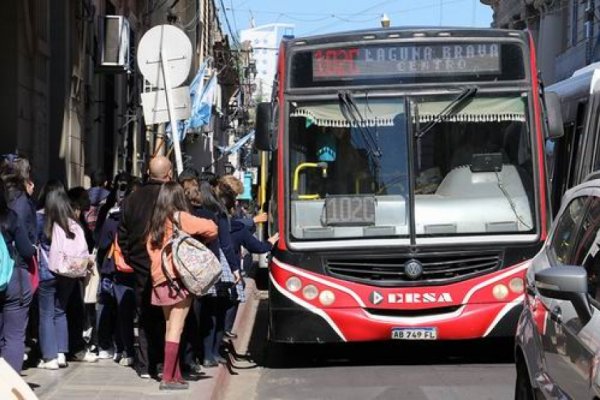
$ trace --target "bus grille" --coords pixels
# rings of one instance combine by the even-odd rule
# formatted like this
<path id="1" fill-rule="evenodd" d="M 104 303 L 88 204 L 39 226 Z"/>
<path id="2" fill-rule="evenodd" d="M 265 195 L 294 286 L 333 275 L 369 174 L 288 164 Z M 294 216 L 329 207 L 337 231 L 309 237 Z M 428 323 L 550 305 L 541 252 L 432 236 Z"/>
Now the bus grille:
<path id="1" fill-rule="evenodd" d="M 326 262 L 327 271 L 331 276 L 345 280 L 353 281 L 378 286 L 406 286 L 437 285 L 455 282 L 467 279 L 497 270 L 502 264 L 502 252 L 489 252 L 432 253 L 406 254 L 399 255 L 359 257 L 328 258 Z M 422 266 L 423 271 L 421 276 L 417 278 L 410 278 L 405 271 L 405 264 L 412 259 L 418 261 Z"/>

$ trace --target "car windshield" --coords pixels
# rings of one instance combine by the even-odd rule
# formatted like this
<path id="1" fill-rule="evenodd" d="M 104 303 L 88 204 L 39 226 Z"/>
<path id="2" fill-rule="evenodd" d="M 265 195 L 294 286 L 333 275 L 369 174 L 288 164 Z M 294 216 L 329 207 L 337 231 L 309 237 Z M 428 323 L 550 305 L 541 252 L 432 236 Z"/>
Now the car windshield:
<path id="1" fill-rule="evenodd" d="M 289 120 L 291 203 L 292 234 L 295 238 L 302 239 L 335 238 L 408 235 L 408 198 L 409 178 L 408 174 L 407 131 L 403 97 L 379 99 L 354 98 L 350 95 L 341 93 L 338 100 L 315 102 L 298 102 L 292 104 Z"/>
<path id="2" fill-rule="evenodd" d="M 410 233 L 410 211 L 414 210 L 415 236 L 434 236 L 529 233 L 535 230 L 533 170 L 530 136 L 527 123 L 527 97 L 519 93 L 489 96 L 472 89 L 467 96 L 462 92 L 447 95 L 413 97 L 408 100 L 401 96 L 378 98 L 340 93 L 339 98 L 326 101 L 291 102 L 289 118 L 289 165 L 291 220 L 291 232 L 294 238 L 303 240 L 376 237 L 407 237 Z M 411 185 L 409 159 L 413 161 L 414 181 L 414 204 L 409 204 Z M 410 121 L 407 121 L 406 105 L 411 105 Z M 457 103 L 457 95 L 466 98 Z"/>

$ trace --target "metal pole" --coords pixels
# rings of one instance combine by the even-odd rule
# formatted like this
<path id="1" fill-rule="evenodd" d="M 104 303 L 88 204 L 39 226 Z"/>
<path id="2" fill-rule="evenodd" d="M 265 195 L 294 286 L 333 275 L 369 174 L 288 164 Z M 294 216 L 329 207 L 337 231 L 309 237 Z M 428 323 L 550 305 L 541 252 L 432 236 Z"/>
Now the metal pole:
<path id="1" fill-rule="evenodd" d="M 169 75 L 167 72 L 167 66 L 166 55 L 163 50 L 164 50 L 161 44 L 160 59 L 162 72 L 165 85 L 166 98 L 172 133 L 173 146 L 175 151 L 175 157 L 177 172 L 179 175 L 183 170 L 183 166 L 182 157 L 179 139 L 179 133 L 177 121 L 175 118 L 174 107 L 172 96 L 170 80 Z"/>

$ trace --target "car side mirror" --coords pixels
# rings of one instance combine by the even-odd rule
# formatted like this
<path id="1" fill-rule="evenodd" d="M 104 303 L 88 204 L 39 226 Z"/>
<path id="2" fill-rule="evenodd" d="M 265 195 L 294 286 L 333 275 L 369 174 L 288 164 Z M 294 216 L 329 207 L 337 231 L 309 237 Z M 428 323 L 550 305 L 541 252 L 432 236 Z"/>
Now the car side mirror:
<path id="1" fill-rule="evenodd" d="M 588 299 L 588 279 L 586 269 L 576 266 L 558 266 L 542 270 L 535 273 L 535 286 L 541 295 L 550 298 L 570 301 L 573 305 L 577 313 L 583 324 L 587 323 L 591 318 L 591 310 Z"/>
<path id="2" fill-rule="evenodd" d="M 255 146 L 258 150 L 271 151 L 275 149 L 273 118 L 273 114 L 272 103 L 264 102 L 257 105 L 256 113 L 255 134 Z"/>
<path id="3" fill-rule="evenodd" d="M 558 94 L 553 92 L 546 92 L 543 99 L 544 99 L 547 123 L 548 131 L 546 136 L 550 139 L 554 139 L 562 137 L 564 134 L 564 128 L 562 114 L 562 108 Z"/>

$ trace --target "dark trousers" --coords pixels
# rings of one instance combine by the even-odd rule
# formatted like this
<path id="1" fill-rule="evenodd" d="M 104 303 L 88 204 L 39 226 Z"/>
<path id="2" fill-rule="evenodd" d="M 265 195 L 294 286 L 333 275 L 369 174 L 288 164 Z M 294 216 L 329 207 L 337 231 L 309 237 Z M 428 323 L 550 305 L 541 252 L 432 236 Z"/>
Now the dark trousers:
<path id="1" fill-rule="evenodd" d="M 59 278 L 41 282 L 38 291 L 39 313 L 40 317 L 39 322 L 39 333 L 40 345 L 43 359 L 47 361 L 56 358 L 58 353 L 68 353 L 69 349 L 69 339 L 67 318 L 66 311 L 70 299 L 76 287 L 76 280 L 70 278 L 58 277 Z"/>
<path id="2" fill-rule="evenodd" d="M 154 376 L 157 372 L 157 364 L 161 362 L 164 346 L 164 317 L 161 308 L 151 305 L 151 286 L 149 276 L 145 285 L 136 285 L 136 311 L 138 318 L 138 332 L 137 345 L 135 357 L 135 369 L 138 374 L 144 374 L 148 373 Z"/>
<path id="3" fill-rule="evenodd" d="M 101 281 L 100 290 L 98 296 L 96 319 L 96 327 L 99 350 L 114 351 L 118 353 L 122 351 L 123 347 L 120 337 L 116 334 L 117 330 L 117 306 L 116 299 L 114 295 L 114 283 L 111 276 L 102 276 Z"/>
<path id="4" fill-rule="evenodd" d="M 215 357 L 219 355 L 219 350 L 224 336 L 226 313 L 230 303 L 229 299 L 222 297 L 205 297 L 202 299 L 201 316 L 201 326 L 203 341 L 203 358 L 207 361 L 214 361 Z"/>
<path id="5" fill-rule="evenodd" d="M 232 332 L 234 324 L 236 318 L 239 305 L 239 301 L 232 301 L 229 305 L 226 312 L 225 325 L 225 331 L 230 332 Z"/>
<path id="6" fill-rule="evenodd" d="M 73 355 L 86 349 L 86 344 L 83 338 L 83 331 L 86 324 L 85 318 L 86 320 L 85 305 L 83 299 L 83 287 L 80 279 L 72 279 L 75 283 L 68 301 L 66 310 L 67 314 L 69 353 Z M 63 280 L 63 276 L 58 278 Z"/>
<path id="7" fill-rule="evenodd" d="M 117 273 L 114 278 L 114 284 L 113 289 L 116 302 L 117 319 L 116 332 L 117 344 L 121 344 L 122 348 L 117 350 L 126 352 L 128 357 L 133 357 L 135 353 L 134 346 L 134 322 L 136 305 L 135 300 L 135 283 L 133 274 L 127 274 Z"/>
<path id="8" fill-rule="evenodd" d="M 23 362 L 25 347 L 25 334 L 28 322 L 28 315 L 32 297 L 31 286 L 28 274 L 26 270 L 19 267 L 15 267 L 6 291 L 0 294 L 0 354 L 17 373 L 21 372 Z"/>

